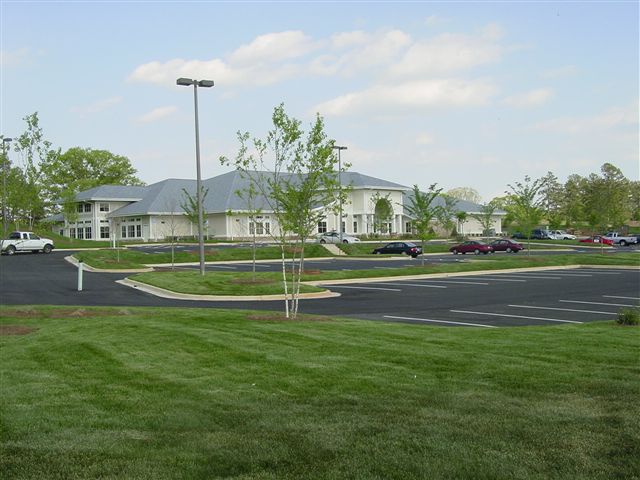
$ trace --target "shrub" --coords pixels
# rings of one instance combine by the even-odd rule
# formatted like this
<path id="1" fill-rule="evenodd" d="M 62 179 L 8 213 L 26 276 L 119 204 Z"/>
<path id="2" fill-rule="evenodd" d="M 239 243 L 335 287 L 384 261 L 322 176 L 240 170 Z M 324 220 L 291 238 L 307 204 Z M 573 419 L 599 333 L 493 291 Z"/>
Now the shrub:
<path id="1" fill-rule="evenodd" d="M 625 308 L 621 310 L 618 314 L 617 320 L 616 320 L 618 324 L 623 325 L 631 325 L 636 326 L 640 325 L 640 308 Z"/>

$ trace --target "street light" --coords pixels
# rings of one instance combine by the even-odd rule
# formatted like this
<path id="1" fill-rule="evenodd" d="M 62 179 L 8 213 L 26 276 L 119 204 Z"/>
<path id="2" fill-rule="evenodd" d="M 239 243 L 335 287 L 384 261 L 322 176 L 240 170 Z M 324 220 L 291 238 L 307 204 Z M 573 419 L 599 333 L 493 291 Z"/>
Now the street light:
<path id="1" fill-rule="evenodd" d="M 203 228 L 203 211 L 201 187 L 200 149 L 199 140 L 198 105 L 197 88 L 202 87 L 207 88 L 215 86 L 212 80 L 198 80 L 186 78 L 177 78 L 176 84 L 182 86 L 189 86 L 193 85 L 194 89 L 195 130 L 196 156 L 197 177 L 196 181 L 197 197 L 198 223 L 199 256 L 200 266 L 200 272 L 204 277 L 205 271 Z"/>
<path id="2" fill-rule="evenodd" d="M 338 151 L 338 177 L 340 188 L 342 187 L 341 178 L 341 150 L 347 150 L 347 146 L 339 146 L 335 145 L 331 148 Z M 342 243 L 343 238 L 342 217 L 342 191 L 340 191 L 339 202 L 339 238 Z"/>
<path id="3" fill-rule="evenodd" d="M 2 212 L 3 216 L 3 235 L 2 240 L 6 239 L 7 235 L 7 184 L 8 168 L 9 162 L 6 153 L 6 145 L 12 141 L 12 138 L 3 138 L 2 143 L 3 165 L 3 208 Z"/>

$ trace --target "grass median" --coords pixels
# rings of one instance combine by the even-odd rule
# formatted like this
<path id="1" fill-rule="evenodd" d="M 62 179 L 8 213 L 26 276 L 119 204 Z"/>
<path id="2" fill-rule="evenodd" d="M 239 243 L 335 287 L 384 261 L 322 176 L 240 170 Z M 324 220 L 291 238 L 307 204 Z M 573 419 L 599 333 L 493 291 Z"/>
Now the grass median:
<path id="1" fill-rule="evenodd" d="M 613 322 L 488 330 L 421 326 L 311 317 L 296 322 L 275 320 L 273 314 L 207 309 L 161 308 L 3 307 L 0 311 L 2 449 L 0 468 L 5 478 L 114 478 L 159 479 L 186 478 L 291 479 L 379 478 L 394 479 L 454 478 L 634 478 L 640 468 L 638 328 L 617 326 Z"/>
<path id="2" fill-rule="evenodd" d="M 529 257 L 510 255 L 504 255 L 451 264 L 433 263 L 422 266 L 419 260 L 414 260 L 416 266 L 383 269 L 359 270 L 317 270 L 306 272 L 303 276 L 304 282 L 350 279 L 363 279 L 377 277 L 386 277 L 448 273 L 459 273 L 489 270 L 502 270 L 516 268 L 582 265 L 640 266 L 640 256 L 632 253 L 602 256 L 598 255 L 562 255 Z M 222 272 L 208 271 L 203 277 L 198 271 L 163 271 L 136 274 L 129 277 L 133 280 L 152 285 L 179 293 L 187 293 L 213 295 L 253 295 L 282 294 L 283 290 L 280 272 L 257 272 L 253 281 L 253 274 L 249 272 Z M 301 293 L 309 293 L 321 290 L 309 285 L 301 285 Z"/>

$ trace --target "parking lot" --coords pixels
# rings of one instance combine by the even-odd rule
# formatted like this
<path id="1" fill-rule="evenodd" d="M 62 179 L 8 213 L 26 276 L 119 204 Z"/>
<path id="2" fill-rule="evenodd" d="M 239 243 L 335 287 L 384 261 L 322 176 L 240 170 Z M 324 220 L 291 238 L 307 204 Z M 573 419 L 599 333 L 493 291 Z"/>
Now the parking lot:
<path id="1" fill-rule="evenodd" d="M 433 325 L 481 328 L 534 325 L 558 325 L 612 319 L 622 307 L 640 305 L 640 270 L 604 268 L 573 268 L 517 273 L 466 274 L 441 278 L 402 280 L 390 278 L 378 282 L 327 283 L 326 287 L 342 295 L 336 298 L 317 300 L 301 300 L 300 312 L 390 322 L 403 322 Z M 268 310 L 283 310 L 282 302 L 211 302 L 174 300 L 161 298 L 114 283 L 127 275 L 122 273 L 85 273 L 83 292 L 77 292 L 77 269 L 63 259 L 67 252 L 55 252 L 50 255 L 26 254 L 0 258 L 1 305 L 36 304 L 195 307 L 238 308 Z M 420 260 L 403 259 L 375 262 L 383 276 L 388 261 L 397 266 L 414 264 Z M 345 267 L 349 260 L 319 261 L 316 267 L 324 269 L 330 264 Z M 226 266 L 241 269 L 251 269 L 250 264 Z M 306 268 L 314 268 L 312 260 Z"/>

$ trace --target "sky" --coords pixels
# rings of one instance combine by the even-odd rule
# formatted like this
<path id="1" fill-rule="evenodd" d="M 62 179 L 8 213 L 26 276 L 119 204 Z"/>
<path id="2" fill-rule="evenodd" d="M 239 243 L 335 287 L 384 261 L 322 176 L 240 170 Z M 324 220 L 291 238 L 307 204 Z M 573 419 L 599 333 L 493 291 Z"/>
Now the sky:
<path id="1" fill-rule="evenodd" d="M 351 164 L 350 170 L 425 190 L 434 182 L 446 190 L 460 186 L 476 188 L 486 202 L 504 193 L 510 184 L 552 172 L 563 182 L 570 174 L 589 175 L 607 161 L 619 167 L 629 179 L 639 180 L 639 2 L 484 2 L 296 2 L 0 1 L 0 134 L 14 138 L 25 130 L 24 116 L 37 111 L 45 138 L 64 151 L 73 147 L 104 149 L 129 158 L 140 179 L 149 184 L 168 178 L 196 177 L 193 89 L 175 85 L 178 77 L 214 80 L 215 87 L 198 89 L 202 176 L 208 178 L 230 170 L 219 163 L 219 156 L 235 157 L 238 150 L 237 131 L 264 138 L 271 125 L 272 109 L 283 102 L 287 113 L 309 127 L 318 113 L 323 117 L 327 135 L 346 148 L 341 159 Z"/>

